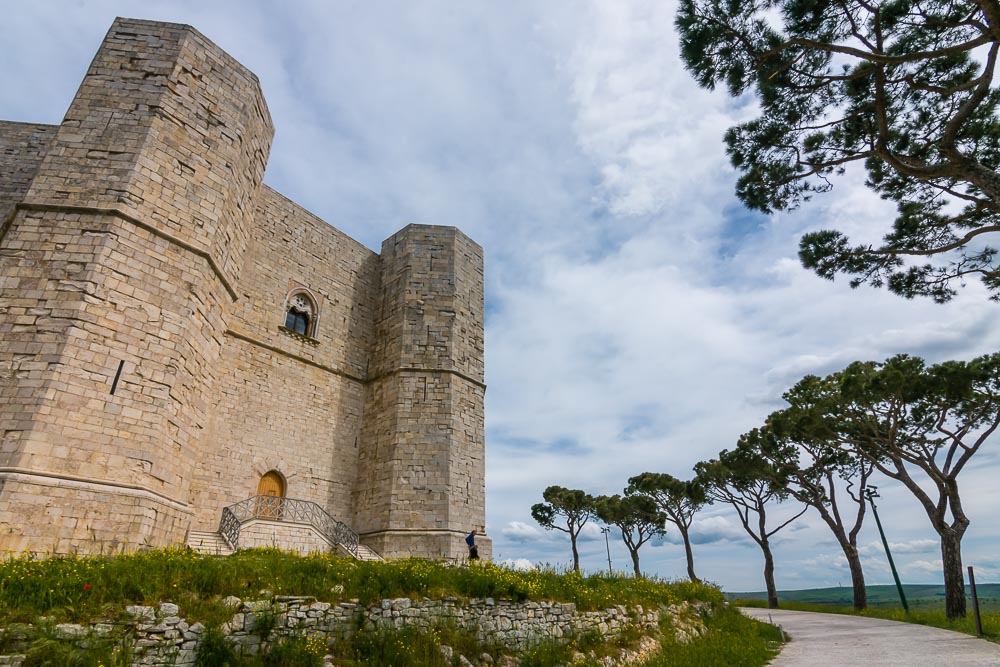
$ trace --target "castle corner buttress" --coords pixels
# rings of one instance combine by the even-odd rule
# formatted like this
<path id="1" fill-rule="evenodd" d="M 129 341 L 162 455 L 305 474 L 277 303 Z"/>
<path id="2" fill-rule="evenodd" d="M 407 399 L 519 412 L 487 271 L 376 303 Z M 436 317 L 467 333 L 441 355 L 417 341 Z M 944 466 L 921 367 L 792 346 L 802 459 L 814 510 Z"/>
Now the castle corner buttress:
<path id="1" fill-rule="evenodd" d="M 137 548 L 206 543 L 219 550 L 272 545 L 299 551 L 342 550 L 355 556 L 465 558 L 470 531 L 485 559 L 492 554 L 485 528 L 483 256 L 479 246 L 454 227 L 409 224 L 372 252 L 262 183 L 274 129 L 259 83 L 251 72 L 189 26 L 118 18 L 107 34 L 60 126 L 0 121 L 0 550 L 41 554 L 108 553 Z"/>

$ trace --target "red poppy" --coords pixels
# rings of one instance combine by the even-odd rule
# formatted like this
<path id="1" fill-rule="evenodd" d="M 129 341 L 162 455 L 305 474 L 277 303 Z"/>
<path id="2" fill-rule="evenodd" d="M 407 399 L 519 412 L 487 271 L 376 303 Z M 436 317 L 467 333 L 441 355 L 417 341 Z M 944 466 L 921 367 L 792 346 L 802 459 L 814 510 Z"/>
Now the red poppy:
<path id="1" fill-rule="evenodd" d="M 91 587 L 90 584 L 85 584 L 83 588 L 84 591 L 89 591 Z"/>

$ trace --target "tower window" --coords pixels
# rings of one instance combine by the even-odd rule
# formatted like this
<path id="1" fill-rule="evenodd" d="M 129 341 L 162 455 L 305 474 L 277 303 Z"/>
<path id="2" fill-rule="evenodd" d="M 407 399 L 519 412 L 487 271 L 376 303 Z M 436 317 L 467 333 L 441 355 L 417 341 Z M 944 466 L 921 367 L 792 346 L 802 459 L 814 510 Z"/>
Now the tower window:
<path id="1" fill-rule="evenodd" d="M 288 298 L 284 324 L 284 328 L 293 333 L 308 337 L 314 337 L 317 311 L 315 304 L 306 292 L 299 291 L 294 293 Z"/>
<path id="2" fill-rule="evenodd" d="M 310 318 L 308 313 L 290 309 L 289 310 L 286 317 L 285 327 L 297 333 L 306 335 L 308 331 L 310 322 Z"/>

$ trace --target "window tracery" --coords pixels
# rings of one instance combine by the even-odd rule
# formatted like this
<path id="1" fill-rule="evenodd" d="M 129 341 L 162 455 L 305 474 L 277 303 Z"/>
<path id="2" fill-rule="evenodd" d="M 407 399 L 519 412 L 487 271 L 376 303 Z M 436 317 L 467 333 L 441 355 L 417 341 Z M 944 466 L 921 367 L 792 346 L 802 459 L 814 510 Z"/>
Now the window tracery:
<path id="1" fill-rule="evenodd" d="M 298 291 L 291 294 L 287 300 L 284 328 L 290 332 L 311 338 L 315 337 L 315 330 L 317 318 L 317 309 L 315 303 L 305 291 Z"/>

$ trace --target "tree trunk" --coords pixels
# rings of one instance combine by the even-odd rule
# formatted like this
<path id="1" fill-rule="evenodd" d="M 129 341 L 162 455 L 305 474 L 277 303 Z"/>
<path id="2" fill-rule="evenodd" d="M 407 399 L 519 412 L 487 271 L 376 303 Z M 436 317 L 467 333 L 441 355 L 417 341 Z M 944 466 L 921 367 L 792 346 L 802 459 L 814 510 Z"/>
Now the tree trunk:
<path id="1" fill-rule="evenodd" d="M 697 577 L 694 570 L 694 566 L 692 546 L 689 537 L 687 529 L 680 529 L 684 544 L 687 563 L 687 568 L 689 579 L 693 582 L 697 582 L 701 581 Z"/>
<path id="2" fill-rule="evenodd" d="M 579 555 L 577 547 L 576 536 L 571 534 L 571 540 L 573 559 L 573 565 L 575 573 L 579 574 L 580 570 L 579 561 Z"/>
<path id="3" fill-rule="evenodd" d="M 853 591 L 853 601 L 854 609 L 859 610 L 863 610 L 867 608 L 867 596 L 864 575 L 859 555 L 856 546 L 852 545 L 845 545 L 844 551 L 849 567 L 851 575 Z"/>
<path id="4" fill-rule="evenodd" d="M 946 602 L 946 615 L 949 620 L 964 618 L 966 614 L 966 601 L 961 552 L 961 535 L 949 529 L 940 533 Z"/>
<path id="5" fill-rule="evenodd" d="M 639 565 L 639 558 L 638 549 L 630 549 L 630 552 L 633 564 L 634 572 L 636 578 L 642 577 Z"/>
<path id="6" fill-rule="evenodd" d="M 775 609 L 779 607 L 774 578 L 774 563 L 772 554 L 768 542 L 764 541 L 761 545 L 765 560 L 764 572 L 764 576 L 768 600 L 768 608 Z"/>

